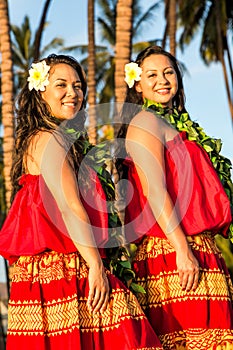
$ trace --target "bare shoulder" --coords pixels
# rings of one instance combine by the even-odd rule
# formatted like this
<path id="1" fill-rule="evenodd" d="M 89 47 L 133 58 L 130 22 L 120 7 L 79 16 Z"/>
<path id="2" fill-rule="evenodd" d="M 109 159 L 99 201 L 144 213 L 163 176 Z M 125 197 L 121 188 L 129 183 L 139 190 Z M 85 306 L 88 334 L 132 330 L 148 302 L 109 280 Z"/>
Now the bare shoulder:
<path id="1" fill-rule="evenodd" d="M 48 155 L 50 154 L 57 155 L 63 153 L 64 149 L 64 141 L 61 134 L 54 132 L 40 130 L 33 136 L 30 142 L 28 149 L 28 154 L 34 158 L 39 164 L 42 156 L 46 154 Z"/>
<path id="2" fill-rule="evenodd" d="M 136 134 L 143 133 L 147 133 L 154 136 L 161 138 L 163 138 L 167 126 L 165 124 L 161 119 L 154 114 L 150 112 L 146 111 L 142 111 L 135 115 L 129 124 L 127 136 L 133 136 Z"/>
<path id="3" fill-rule="evenodd" d="M 41 149 L 40 150 L 44 149 L 50 145 L 53 145 L 53 147 L 62 148 L 64 145 L 64 140 L 61 134 L 55 131 L 40 130 L 35 134 L 31 140 L 30 145 L 31 149 L 37 150 Z"/>

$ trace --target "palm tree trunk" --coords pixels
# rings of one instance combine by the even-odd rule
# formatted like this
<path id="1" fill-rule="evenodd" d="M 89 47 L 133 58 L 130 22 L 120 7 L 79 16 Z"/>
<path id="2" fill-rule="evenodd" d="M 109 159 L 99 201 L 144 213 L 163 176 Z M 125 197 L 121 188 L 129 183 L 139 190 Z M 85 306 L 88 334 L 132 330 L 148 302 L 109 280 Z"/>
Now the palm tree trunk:
<path id="1" fill-rule="evenodd" d="M 13 101 L 14 97 L 13 92 L 13 67 L 10 36 L 10 31 L 8 11 L 8 5 L 7 0 L 0 0 L 0 49 L 2 57 L 1 68 L 1 78 L 2 100 L 2 113 L 3 135 L 3 155 L 4 173 L 5 189 L 6 207 L 8 211 L 10 204 L 11 190 L 12 188 L 11 183 L 11 179 L 10 175 L 12 164 L 12 154 L 14 146 L 14 124 Z"/>
<path id="2" fill-rule="evenodd" d="M 217 44 L 218 60 L 221 62 L 223 70 L 224 78 L 226 89 L 228 102 L 232 120 L 233 120 L 233 104 L 231 99 L 231 95 L 228 78 L 226 66 L 224 56 L 223 37 L 221 29 L 221 18 L 219 17 L 221 13 L 220 7 L 219 0 L 215 0 L 215 14 L 216 18 L 217 36 Z"/>
<path id="3" fill-rule="evenodd" d="M 49 5 L 50 7 L 51 0 L 46 0 L 43 10 L 39 26 L 36 32 L 36 34 L 34 44 L 34 60 L 38 60 L 40 57 L 40 51 L 42 35 L 46 19 L 46 18 L 48 11 Z"/>
<path id="4" fill-rule="evenodd" d="M 231 80 L 232 84 L 231 86 L 233 86 L 233 69 L 231 56 L 228 43 L 227 41 L 227 37 L 226 40 L 226 45 L 225 43 L 227 55 L 229 67 Z M 233 94 L 233 91 L 232 92 Z"/>
<path id="5" fill-rule="evenodd" d="M 223 55 L 221 61 L 221 62 L 223 70 L 224 77 L 225 83 L 227 94 L 228 102 L 231 115 L 232 120 L 233 122 L 233 102 L 231 98 L 231 95 L 229 86 L 228 77 L 225 61 Z"/>
<path id="6" fill-rule="evenodd" d="M 176 7 L 177 5 L 177 0 L 165 0 L 164 3 L 164 15 L 166 23 L 162 41 L 162 48 L 166 50 L 166 45 L 168 37 L 169 39 L 169 50 L 171 54 L 176 55 L 176 39 L 177 19 Z"/>
<path id="7" fill-rule="evenodd" d="M 89 139 L 92 144 L 97 144 L 96 117 L 96 112 L 95 108 L 96 104 L 96 82 L 95 75 L 96 71 L 95 58 L 95 42 L 94 21 L 95 15 L 94 6 L 95 0 L 88 0 L 88 80 L 87 78 L 88 86 L 88 102 L 89 108 L 88 113 L 89 121 L 89 125 L 88 129 Z"/>
<path id="8" fill-rule="evenodd" d="M 116 36 L 115 59 L 115 98 L 116 102 L 123 102 L 125 98 L 126 90 L 126 85 L 124 81 L 124 67 L 126 63 L 129 63 L 131 55 L 132 37 L 132 12 L 133 0 L 118 0 L 117 5 L 116 30 Z"/>
<path id="9" fill-rule="evenodd" d="M 116 18 L 116 38 L 115 61 L 115 102 L 116 100 L 115 109 L 114 132 L 117 136 L 120 121 L 119 114 L 121 107 L 120 103 L 124 102 L 126 91 L 126 84 L 124 81 L 124 68 L 125 64 L 129 63 L 131 55 L 132 39 L 132 12 L 133 0 L 118 0 L 116 10 L 117 17 Z M 124 215 L 123 216 L 124 199 L 120 195 L 118 188 L 117 181 L 117 173 L 115 168 L 113 168 L 113 175 L 114 181 L 116 185 L 116 206 L 118 210 L 119 216 L 123 223 Z"/>
<path id="10" fill-rule="evenodd" d="M 176 32 L 177 24 L 176 5 L 176 0 L 169 0 L 169 7 L 168 11 L 169 23 L 169 31 L 170 53 L 174 56 L 176 56 Z"/>

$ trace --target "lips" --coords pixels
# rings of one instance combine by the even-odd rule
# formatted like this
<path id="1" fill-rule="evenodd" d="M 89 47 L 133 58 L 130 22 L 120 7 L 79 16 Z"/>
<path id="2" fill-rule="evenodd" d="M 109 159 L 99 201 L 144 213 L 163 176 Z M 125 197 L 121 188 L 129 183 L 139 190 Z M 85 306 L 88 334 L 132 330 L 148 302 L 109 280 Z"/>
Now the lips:
<path id="1" fill-rule="evenodd" d="M 72 102 L 63 102 L 63 104 L 64 106 L 75 107 L 77 104 L 78 103 Z"/>
<path id="2" fill-rule="evenodd" d="M 170 89 L 166 89 L 168 88 L 164 89 L 161 89 L 157 90 L 157 93 L 162 94 L 166 94 L 170 92 Z"/>

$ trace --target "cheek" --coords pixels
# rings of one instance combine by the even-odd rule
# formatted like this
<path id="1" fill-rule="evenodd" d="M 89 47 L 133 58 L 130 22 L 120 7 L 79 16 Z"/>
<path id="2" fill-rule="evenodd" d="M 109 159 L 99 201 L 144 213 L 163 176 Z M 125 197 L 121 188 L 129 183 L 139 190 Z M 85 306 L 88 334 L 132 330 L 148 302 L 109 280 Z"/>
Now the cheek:
<path id="1" fill-rule="evenodd" d="M 151 89 L 154 85 L 156 83 L 151 80 L 150 81 L 146 80 L 141 80 L 139 84 L 138 82 L 138 87 L 137 85 L 136 89 L 138 92 L 142 92 L 142 93 L 147 91 Z"/>
<path id="2" fill-rule="evenodd" d="M 78 97 L 79 101 L 83 101 L 84 97 L 83 91 L 80 90 L 79 94 L 78 92 Z"/>
<path id="3" fill-rule="evenodd" d="M 177 90 L 178 88 L 178 82 L 177 78 L 173 78 L 171 82 L 175 89 Z"/>

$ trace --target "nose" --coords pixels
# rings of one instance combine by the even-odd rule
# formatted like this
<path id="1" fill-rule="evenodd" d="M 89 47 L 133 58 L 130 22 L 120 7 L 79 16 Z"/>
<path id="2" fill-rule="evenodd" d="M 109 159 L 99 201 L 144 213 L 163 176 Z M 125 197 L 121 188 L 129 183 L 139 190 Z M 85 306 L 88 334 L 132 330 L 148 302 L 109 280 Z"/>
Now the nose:
<path id="1" fill-rule="evenodd" d="M 67 94 L 65 95 L 73 97 L 77 96 L 78 92 L 73 86 L 71 86 L 67 88 Z"/>
<path id="2" fill-rule="evenodd" d="M 157 75 L 157 82 L 160 84 L 164 84 L 168 83 L 168 81 L 164 73 L 161 73 Z"/>

